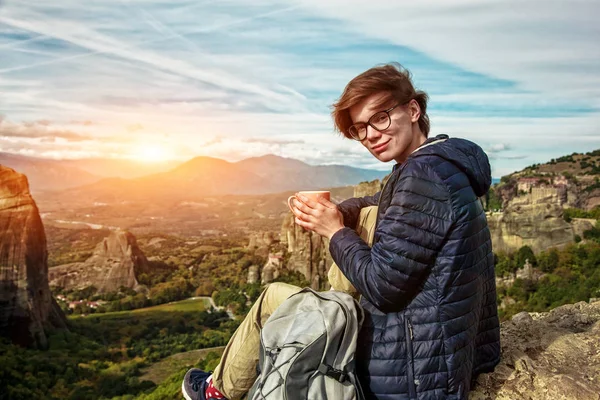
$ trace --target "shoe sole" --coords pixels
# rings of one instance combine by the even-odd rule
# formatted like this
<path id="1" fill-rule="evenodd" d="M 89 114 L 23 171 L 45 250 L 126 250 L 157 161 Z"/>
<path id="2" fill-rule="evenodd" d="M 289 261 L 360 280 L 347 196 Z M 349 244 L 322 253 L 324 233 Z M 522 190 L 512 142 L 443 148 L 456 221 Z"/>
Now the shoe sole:
<path id="1" fill-rule="evenodd" d="M 182 384 L 182 392 L 186 400 L 192 400 L 194 399 L 190 398 L 186 392 L 185 387 L 185 380 Z"/>

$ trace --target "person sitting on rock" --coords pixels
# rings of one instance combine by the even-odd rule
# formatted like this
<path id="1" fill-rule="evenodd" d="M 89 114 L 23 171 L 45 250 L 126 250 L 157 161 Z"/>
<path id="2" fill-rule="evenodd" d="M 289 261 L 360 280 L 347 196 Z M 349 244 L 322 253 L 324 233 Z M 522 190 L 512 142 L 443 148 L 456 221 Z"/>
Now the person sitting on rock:
<path id="1" fill-rule="evenodd" d="M 469 141 L 441 135 L 428 139 L 430 125 L 426 110 L 427 94 L 414 89 L 409 71 L 394 63 L 371 68 L 349 82 L 332 112 L 336 128 L 347 138 L 357 140 L 380 162 L 396 161 L 392 173 L 381 191 L 374 196 L 349 199 L 337 205 L 324 199 L 317 202 L 298 196 L 294 203 L 295 224 L 328 238 L 331 256 L 345 277 L 358 290 L 366 318 L 360 330 L 356 355 L 356 371 L 367 399 L 467 399 L 473 378 L 478 374 L 493 370 L 500 358 L 500 338 L 497 312 L 494 264 L 490 233 L 480 199 L 491 186 L 491 173 L 488 158 L 479 146 Z M 212 375 L 196 369 L 189 370 L 182 383 L 185 399 L 239 399 L 252 385 L 256 378 L 261 326 L 278 305 L 301 288 L 281 283 L 270 284 L 261 295 L 226 347 L 220 363 Z M 361 208 L 378 205 L 372 247 L 355 230 Z"/>

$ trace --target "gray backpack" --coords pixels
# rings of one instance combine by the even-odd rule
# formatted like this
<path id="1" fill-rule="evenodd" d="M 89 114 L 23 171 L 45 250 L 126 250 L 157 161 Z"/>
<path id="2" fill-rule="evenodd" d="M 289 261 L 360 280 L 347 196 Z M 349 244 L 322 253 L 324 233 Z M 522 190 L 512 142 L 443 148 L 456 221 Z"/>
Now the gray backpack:
<path id="1" fill-rule="evenodd" d="M 364 396 L 355 374 L 354 361 L 358 332 L 364 318 L 363 310 L 356 300 L 348 294 L 336 291 L 319 292 L 306 288 L 284 301 L 268 319 L 261 332 L 261 344 L 259 360 L 259 375 L 248 395 L 248 400 L 307 400 L 334 399 L 332 400 L 363 400 Z"/>

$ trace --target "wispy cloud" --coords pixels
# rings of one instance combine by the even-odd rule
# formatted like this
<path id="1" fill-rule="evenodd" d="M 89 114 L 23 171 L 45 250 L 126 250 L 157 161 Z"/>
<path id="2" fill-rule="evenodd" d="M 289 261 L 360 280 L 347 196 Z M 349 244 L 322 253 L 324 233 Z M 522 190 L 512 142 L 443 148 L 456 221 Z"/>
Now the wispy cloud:
<path id="1" fill-rule="evenodd" d="M 600 46 L 597 40 L 600 30 L 594 16 L 600 12 L 599 2 L 577 0 L 567 8 L 556 2 L 529 1 L 477 2 L 462 0 L 426 0 L 410 3 L 371 1 L 262 0 L 258 2 L 178 0 L 174 2 L 123 0 L 83 3 L 73 0 L 59 0 L 52 2 L 5 2 L 0 9 L 0 51 L 3 55 L 0 67 L 0 111 L 10 120 L 12 135 L 1 140 L 2 150 L 13 149 L 68 157 L 85 154 L 128 156 L 139 146 L 157 146 L 167 149 L 173 157 L 183 159 L 207 154 L 231 160 L 272 153 L 316 164 L 337 163 L 388 170 L 391 166 L 378 163 L 359 143 L 342 140 L 333 131 L 328 109 L 348 80 L 374 64 L 395 60 L 412 70 L 417 85 L 431 94 L 430 113 L 433 134 L 446 133 L 476 141 L 490 154 L 495 176 L 567 153 L 600 147 Z M 27 126 L 28 121 L 49 121 L 47 125 Z"/>
<path id="2" fill-rule="evenodd" d="M 44 120 L 19 124 L 11 122 L 5 119 L 0 119 L 0 136 L 8 138 L 42 138 L 48 141 L 48 139 L 53 140 L 59 138 L 71 142 L 76 142 L 90 140 L 95 140 L 94 136 L 81 134 L 66 130 L 54 129 L 49 125 L 51 125 L 50 121 Z"/>
<path id="3" fill-rule="evenodd" d="M 504 151 L 512 149 L 511 148 L 511 146 L 507 144 L 503 143 L 495 143 L 497 144 L 493 144 L 485 149 L 486 152 L 491 153 L 495 153 Z"/>
<path id="4" fill-rule="evenodd" d="M 278 145 L 300 144 L 304 144 L 306 142 L 302 140 L 285 139 L 263 138 L 249 138 L 243 140 L 247 143 L 260 143 Z"/>

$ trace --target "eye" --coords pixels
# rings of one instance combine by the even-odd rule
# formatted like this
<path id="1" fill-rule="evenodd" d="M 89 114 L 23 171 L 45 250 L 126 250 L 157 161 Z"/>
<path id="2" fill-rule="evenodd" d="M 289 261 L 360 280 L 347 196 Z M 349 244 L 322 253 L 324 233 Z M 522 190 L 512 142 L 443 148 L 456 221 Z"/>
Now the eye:
<path id="1" fill-rule="evenodd" d="M 379 112 L 372 117 L 371 122 L 374 124 L 379 124 L 384 123 L 386 122 L 388 118 L 387 113 L 383 112 Z"/>

